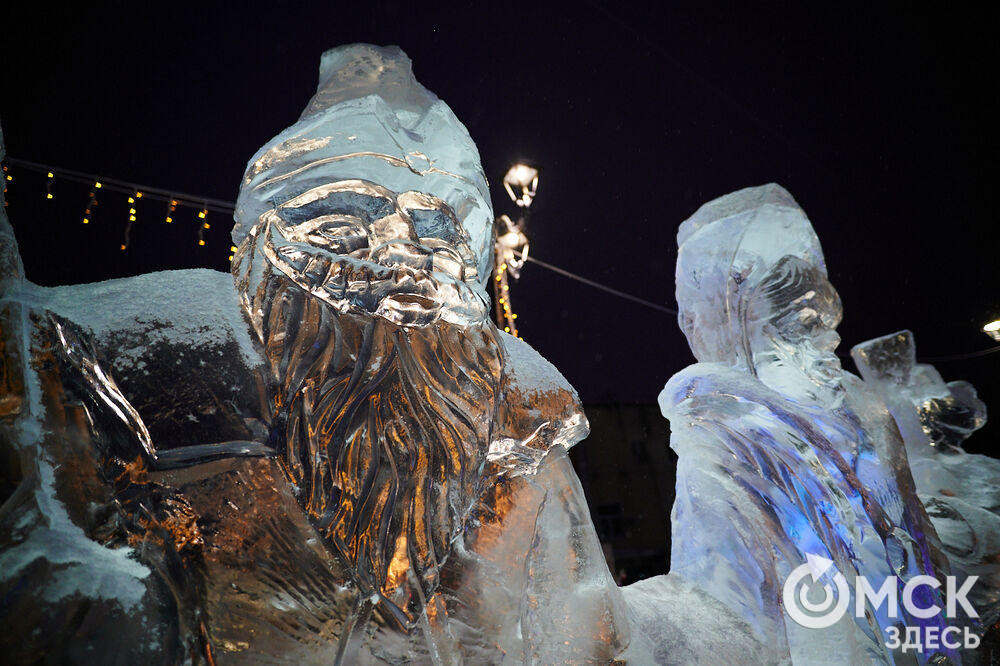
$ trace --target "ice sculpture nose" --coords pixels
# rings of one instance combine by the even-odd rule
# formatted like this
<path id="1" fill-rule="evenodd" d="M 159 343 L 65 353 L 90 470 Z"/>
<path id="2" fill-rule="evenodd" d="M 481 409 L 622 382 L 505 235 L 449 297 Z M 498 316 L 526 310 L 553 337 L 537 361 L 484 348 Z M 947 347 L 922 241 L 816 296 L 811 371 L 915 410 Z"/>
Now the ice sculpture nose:
<path id="1" fill-rule="evenodd" d="M 379 246 L 371 251 L 371 260 L 383 266 L 393 266 L 404 265 L 419 270 L 428 270 L 432 269 L 433 255 L 431 251 L 411 241 L 399 239 L 394 239 Z"/>
<path id="2" fill-rule="evenodd" d="M 373 248 L 397 240 L 417 241 L 418 237 L 410 220 L 402 214 L 396 213 L 376 220 L 372 224 L 370 230 L 370 243 Z"/>
<path id="3" fill-rule="evenodd" d="M 831 352 L 835 351 L 841 341 L 839 334 L 834 330 L 830 329 L 825 331 L 814 337 L 814 346 L 819 350 Z"/>

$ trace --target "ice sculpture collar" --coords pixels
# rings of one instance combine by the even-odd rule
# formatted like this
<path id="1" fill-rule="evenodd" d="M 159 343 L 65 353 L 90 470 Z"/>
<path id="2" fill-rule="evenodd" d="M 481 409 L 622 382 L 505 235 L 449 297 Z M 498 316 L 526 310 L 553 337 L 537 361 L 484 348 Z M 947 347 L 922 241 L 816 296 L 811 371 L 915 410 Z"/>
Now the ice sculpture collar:
<path id="1" fill-rule="evenodd" d="M 470 275 L 466 282 L 483 295 L 490 272 L 492 208 L 477 149 L 467 131 L 447 105 L 415 80 L 410 59 L 398 48 L 356 44 L 330 49 L 321 59 L 319 87 L 298 121 L 263 146 L 250 160 L 242 182 L 236 208 L 233 240 L 238 246 L 262 214 L 320 184 L 356 178 L 362 173 L 365 179 L 397 193 L 412 191 L 433 195 L 450 206 L 469 236 L 469 245 L 478 263 L 476 276 Z"/>
<path id="2" fill-rule="evenodd" d="M 826 266 L 818 239 L 805 214 L 788 192 L 776 183 L 734 192 L 707 203 L 680 226 L 677 238 L 676 298 L 679 305 L 679 323 L 695 356 L 702 362 L 720 362 L 744 367 L 756 375 L 754 359 L 755 343 L 760 321 L 778 322 L 782 318 L 801 320 L 811 312 L 832 332 L 840 320 L 839 298 L 827 280 Z M 808 303 L 811 298 L 821 303 Z"/>

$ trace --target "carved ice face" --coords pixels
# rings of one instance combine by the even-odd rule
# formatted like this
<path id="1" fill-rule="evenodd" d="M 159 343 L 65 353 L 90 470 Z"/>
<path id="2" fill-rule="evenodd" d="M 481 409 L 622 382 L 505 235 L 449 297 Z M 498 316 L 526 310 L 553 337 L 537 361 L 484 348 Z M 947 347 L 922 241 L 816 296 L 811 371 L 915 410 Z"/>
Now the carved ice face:
<path id="1" fill-rule="evenodd" d="M 819 388 L 838 389 L 844 373 L 835 351 L 841 339 L 835 330 L 841 319 L 842 309 L 839 296 L 821 269 L 796 256 L 786 256 L 775 265 L 752 292 L 748 314 L 749 321 L 757 320 L 757 326 L 751 325 L 750 342 L 755 369 L 768 384 L 775 380 L 775 375 L 783 372 L 788 376 L 779 380 L 783 385 L 798 380 L 783 369 L 791 369 Z"/>
<path id="2" fill-rule="evenodd" d="M 411 191 L 397 194 L 374 183 L 361 180 L 344 180 L 312 188 L 262 215 L 241 248 L 250 243 L 262 253 L 268 263 L 304 289 L 342 311 L 354 308 L 405 325 L 427 325 L 439 317 L 452 322 L 481 321 L 487 314 L 486 304 L 474 289 L 479 279 L 477 268 L 480 258 L 470 249 L 469 236 L 448 204 L 429 194 Z"/>

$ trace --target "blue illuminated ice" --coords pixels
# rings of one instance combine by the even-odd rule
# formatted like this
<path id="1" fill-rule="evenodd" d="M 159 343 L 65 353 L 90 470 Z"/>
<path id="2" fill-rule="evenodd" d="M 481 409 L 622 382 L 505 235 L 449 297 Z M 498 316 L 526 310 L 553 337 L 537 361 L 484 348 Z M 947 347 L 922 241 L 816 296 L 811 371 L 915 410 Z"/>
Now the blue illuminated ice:
<path id="1" fill-rule="evenodd" d="M 863 378 L 887 405 L 903 437 L 917 493 L 941 539 L 954 573 L 960 576 L 979 576 L 968 598 L 980 608 L 988 608 L 1000 602 L 1000 505 L 1000 461 L 986 456 L 966 453 L 961 444 L 986 422 L 986 406 L 978 397 L 972 385 L 964 381 L 945 382 L 934 366 L 917 362 L 913 332 L 905 330 L 864 342 L 852 348 L 851 354 Z"/>
<path id="2" fill-rule="evenodd" d="M 796 663 L 890 663 L 894 657 L 883 645 L 891 619 L 868 603 L 868 619 L 853 620 L 850 614 L 823 632 L 801 627 L 782 610 L 781 587 L 786 577 L 812 555 L 830 559 L 849 582 L 861 574 L 874 581 L 897 575 L 901 586 L 913 576 L 948 572 L 936 536 L 915 494 L 901 439 L 886 408 L 858 378 L 844 371 L 835 353 L 842 310 L 839 296 L 830 283 L 820 244 L 805 214 L 787 191 L 775 184 L 745 189 L 705 204 L 679 228 L 676 286 L 680 325 L 698 362 L 673 376 L 658 398 L 662 411 L 671 423 L 671 445 L 679 456 L 672 533 L 671 573 L 690 581 L 732 610 L 774 654 L 774 660 L 790 659 Z M 941 618 L 902 617 L 906 626 L 944 626 Z"/>

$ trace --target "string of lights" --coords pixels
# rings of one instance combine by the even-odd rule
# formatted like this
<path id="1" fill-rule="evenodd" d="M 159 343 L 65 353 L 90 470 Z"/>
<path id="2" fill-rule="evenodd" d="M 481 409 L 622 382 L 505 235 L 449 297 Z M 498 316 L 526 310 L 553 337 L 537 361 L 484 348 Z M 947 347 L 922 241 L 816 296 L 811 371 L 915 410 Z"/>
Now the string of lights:
<path id="1" fill-rule="evenodd" d="M 494 291 L 496 301 L 494 309 L 498 326 L 502 327 L 504 331 L 520 338 L 516 324 L 517 314 L 513 312 L 510 301 L 508 274 L 508 265 L 504 260 L 503 251 L 497 248 L 495 258 L 495 274 L 494 279 L 496 283 Z"/>
<path id="2" fill-rule="evenodd" d="M 138 199 L 142 198 L 143 194 L 138 188 L 127 200 L 129 205 L 130 205 L 128 221 L 125 228 L 123 242 L 119 248 L 123 251 L 127 250 L 129 244 L 131 231 L 133 223 L 137 221 L 137 210 L 135 206 Z"/>
<path id="3" fill-rule="evenodd" d="M 510 280 L 519 280 L 520 270 L 528 256 L 529 248 L 529 240 L 525 233 L 529 217 L 531 203 L 536 195 L 539 175 L 537 169 L 519 162 L 511 166 L 502 180 L 505 189 L 511 199 L 522 212 L 516 223 L 506 215 L 499 216 L 495 222 L 494 253 L 494 280 L 493 285 L 494 311 L 497 325 L 506 332 L 521 339 L 516 323 L 517 315 L 512 309 L 510 289 Z"/>
<path id="4" fill-rule="evenodd" d="M 205 246 L 207 241 L 204 232 L 211 228 L 207 218 L 210 211 L 219 213 L 231 218 L 235 205 L 231 202 L 178 192 L 117 179 L 104 177 L 7 156 L 3 168 L 5 177 L 3 190 L 6 194 L 8 184 L 14 180 L 9 167 L 45 173 L 46 178 L 46 200 L 54 199 L 54 188 L 57 179 L 90 186 L 89 199 L 84 209 L 81 223 L 90 224 L 93 219 L 99 202 L 97 195 L 99 191 L 127 194 L 128 214 L 119 248 L 123 252 L 129 248 L 133 226 L 138 221 L 139 209 L 138 204 L 140 199 L 163 201 L 166 205 L 165 223 L 173 223 L 176 212 L 181 206 L 197 210 L 198 226 L 196 236 L 197 246 Z M 233 249 L 230 253 L 231 261 Z"/>
<path id="5" fill-rule="evenodd" d="M 142 198 L 166 202 L 165 223 L 172 223 L 175 212 L 180 207 L 192 208 L 198 211 L 197 245 L 206 246 L 204 232 L 211 228 L 207 218 L 211 211 L 231 218 L 235 208 L 232 202 L 178 192 L 51 166 L 7 156 L 3 168 L 5 195 L 14 179 L 9 166 L 46 173 L 46 199 L 51 200 L 56 195 L 53 191 L 57 179 L 89 185 L 89 200 L 84 211 L 82 224 L 89 224 L 99 203 L 98 193 L 106 191 L 128 195 L 129 214 L 120 250 L 127 250 L 132 225 L 138 220 L 137 201 Z M 518 338 L 517 314 L 513 312 L 510 300 L 508 274 L 512 274 L 511 260 L 520 264 L 527 262 L 618 297 L 666 314 L 677 315 L 677 310 L 641 298 L 530 256 L 526 244 L 520 249 L 497 245 L 495 257 L 495 309 L 498 326 Z M 920 357 L 917 361 L 935 363 L 972 359 L 1000 352 L 1000 344 L 990 348 L 967 353 L 929 357 Z M 983 332 L 1000 341 L 1000 321 L 984 325 Z M 228 260 L 232 261 L 237 248 L 230 244 Z M 537 171 L 532 176 L 531 196 L 537 184 Z"/>
<path id="6" fill-rule="evenodd" d="M 21 169 L 58 174 L 58 179 L 90 185 L 98 181 L 105 190 L 131 195 L 140 190 L 147 199 L 171 203 L 175 208 L 182 206 L 205 210 L 232 216 L 235 206 L 233 202 L 180 192 L 113 178 L 53 166 L 8 156 L 3 159 L 7 165 Z"/>
<path id="7" fill-rule="evenodd" d="M 84 212 L 83 220 L 83 224 L 89 224 L 90 218 L 93 214 L 94 210 L 99 204 L 97 197 L 97 191 L 102 188 L 102 183 L 99 181 L 94 181 L 89 196 L 90 198 Z"/>
<path id="8" fill-rule="evenodd" d="M 198 231 L 198 246 L 205 246 L 204 230 L 210 229 L 210 225 L 206 220 L 208 212 L 207 208 L 203 208 L 198 213 L 198 217 L 200 221 L 200 225 Z"/>

